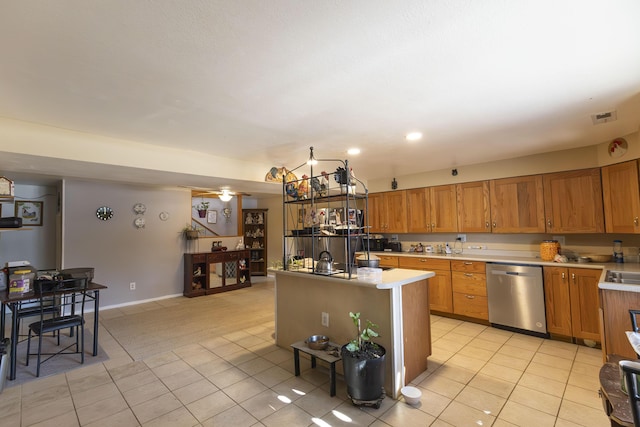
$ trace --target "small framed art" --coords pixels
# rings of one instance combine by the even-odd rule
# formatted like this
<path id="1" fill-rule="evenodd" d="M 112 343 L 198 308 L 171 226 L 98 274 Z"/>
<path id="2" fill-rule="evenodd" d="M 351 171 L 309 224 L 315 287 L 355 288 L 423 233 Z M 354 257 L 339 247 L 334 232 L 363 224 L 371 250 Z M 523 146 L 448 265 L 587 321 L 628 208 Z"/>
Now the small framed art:
<path id="1" fill-rule="evenodd" d="M 14 213 L 16 217 L 22 218 L 22 222 L 23 226 L 43 226 L 43 202 L 39 201 L 15 201 L 15 211 Z"/>
<path id="2" fill-rule="evenodd" d="M 217 222 L 217 211 L 215 210 L 208 210 L 207 213 L 207 222 L 211 224 L 216 224 Z"/>

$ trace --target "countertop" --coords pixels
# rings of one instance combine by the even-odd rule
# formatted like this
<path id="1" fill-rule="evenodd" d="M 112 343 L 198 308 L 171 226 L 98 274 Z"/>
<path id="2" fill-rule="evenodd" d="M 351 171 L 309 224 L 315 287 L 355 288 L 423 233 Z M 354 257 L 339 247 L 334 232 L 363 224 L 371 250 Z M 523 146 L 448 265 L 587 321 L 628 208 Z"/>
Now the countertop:
<path id="1" fill-rule="evenodd" d="M 306 274 L 308 279 L 313 280 L 325 280 L 329 279 L 333 281 L 343 282 L 346 284 L 359 286 L 374 287 L 378 289 L 391 289 L 399 287 L 435 276 L 434 272 L 430 271 L 412 270 L 408 269 L 396 268 L 389 270 L 382 271 L 381 280 L 360 280 L 357 276 L 352 274 L 352 279 L 348 279 L 346 273 L 341 273 L 329 275 L 313 274 L 309 268 L 301 268 L 297 270 L 271 270 L 278 274 L 295 275 Z"/>
<path id="2" fill-rule="evenodd" d="M 596 263 L 592 262 L 586 263 L 571 262 L 563 263 L 544 261 L 538 257 L 512 256 L 506 253 L 497 255 L 484 255 L 475 253 L 469 254 L 444 254 L 405 252 L 393 252 L 385 251 L 383 252 L 370 252 L 378 257 L 387 256 L 411 257 L 473 261 L 509 264 L 522 264 L 546 266 L 579 268 L 598 269 L 603 271 L 599 282 L 599 289 L 616 290 L 630 292 L 640 292 L 640 285 L 636 285 L 617 283 L 605 282 L 606 271 L 635 272 L 640 273 L 640 263 Z"/>

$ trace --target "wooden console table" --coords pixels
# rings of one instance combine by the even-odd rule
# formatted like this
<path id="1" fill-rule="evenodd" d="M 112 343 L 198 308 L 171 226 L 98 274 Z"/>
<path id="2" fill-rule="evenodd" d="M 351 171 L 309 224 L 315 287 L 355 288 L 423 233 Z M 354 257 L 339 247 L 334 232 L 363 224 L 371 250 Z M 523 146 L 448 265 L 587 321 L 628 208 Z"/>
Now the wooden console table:
<path id="1" fill-rule="evenodd" d="M 250 250 L 233 250 L 231 251 L 220 251 L 201 253 L 184 253 L 184 296 L 193 297 L 228 291 L 251 286 L 250 263 Z"/>

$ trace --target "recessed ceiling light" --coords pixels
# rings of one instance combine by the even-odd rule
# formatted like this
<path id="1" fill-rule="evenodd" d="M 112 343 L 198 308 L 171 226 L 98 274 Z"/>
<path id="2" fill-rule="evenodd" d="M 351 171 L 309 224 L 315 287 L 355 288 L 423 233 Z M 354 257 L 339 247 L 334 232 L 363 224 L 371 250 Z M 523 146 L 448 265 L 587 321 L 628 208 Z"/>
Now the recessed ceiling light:
<path id="1" fill-rule="evenodd" d="M 421 139 L 423 135 L 422 134 L 421 132 L 411 132 L 407 134 L 406 133 L 405 139 L 408 141 L 417 141 Z"/>
<path id="2" fill-rule="evenodd" d="M 356 155 L 360 154 L 361 150 L 358 148 L 351 148 L 346 152 L 350 155 Z"/>

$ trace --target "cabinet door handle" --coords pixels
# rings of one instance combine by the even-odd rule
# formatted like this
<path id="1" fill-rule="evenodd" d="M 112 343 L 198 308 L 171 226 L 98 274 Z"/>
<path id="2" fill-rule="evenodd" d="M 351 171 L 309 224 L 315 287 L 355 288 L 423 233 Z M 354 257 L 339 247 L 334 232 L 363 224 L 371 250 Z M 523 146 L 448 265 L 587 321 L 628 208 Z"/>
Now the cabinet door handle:
<path id="1" fill-rule="evenodd" d="M 639 218 L 636 216 L 634 219 L 634 225 L 637 226 L 639 225 Z"/>
<path id="2" fill-rule="evenodd" d="M 574 282 L 576 278 L 575 273 L 572 273 L 571 277 Z"/>
<path id="3" fill-rule="evenodd" d="M 551 220 L 548 220 L 547 223 L 548 227 L 551 228 L 552 228 L 552 224 Z"/>
<path id="4" fill-rule="evenodd" d="M 467 277 L 473 277 L 473 274 L 471 273 L 464 273 L 464 276 Z"/>
<path id="5" fill-rule="evenodd" d="M 465 295 L 467 299 L 475 299 L 475 296 L 471 295 Z"/>
<path id="6" fill-rule="evenodd" d="M 495 221 L 493 221 L 493 225 L 492 223 L 493 228 L 497 228 L 497 222 Z"/>
<path id="7" fill-rule="evenodd" d="M 431 227 L 433 231 L 436 227 L 435 223 L 432 223 L 431 226 Z"/>
<path id="8" fill-rule="evenodd" d="M 565 272 L 561 273 L 561 277 L 563 281 L 565 278 L 565 273 L 563 273 Z"/>
<path id="9" fill-rule="evenodd" d="M 490 228 L 490 222 L 488 221 L 486 221 L 485 226 L 487 229 Z"/>

